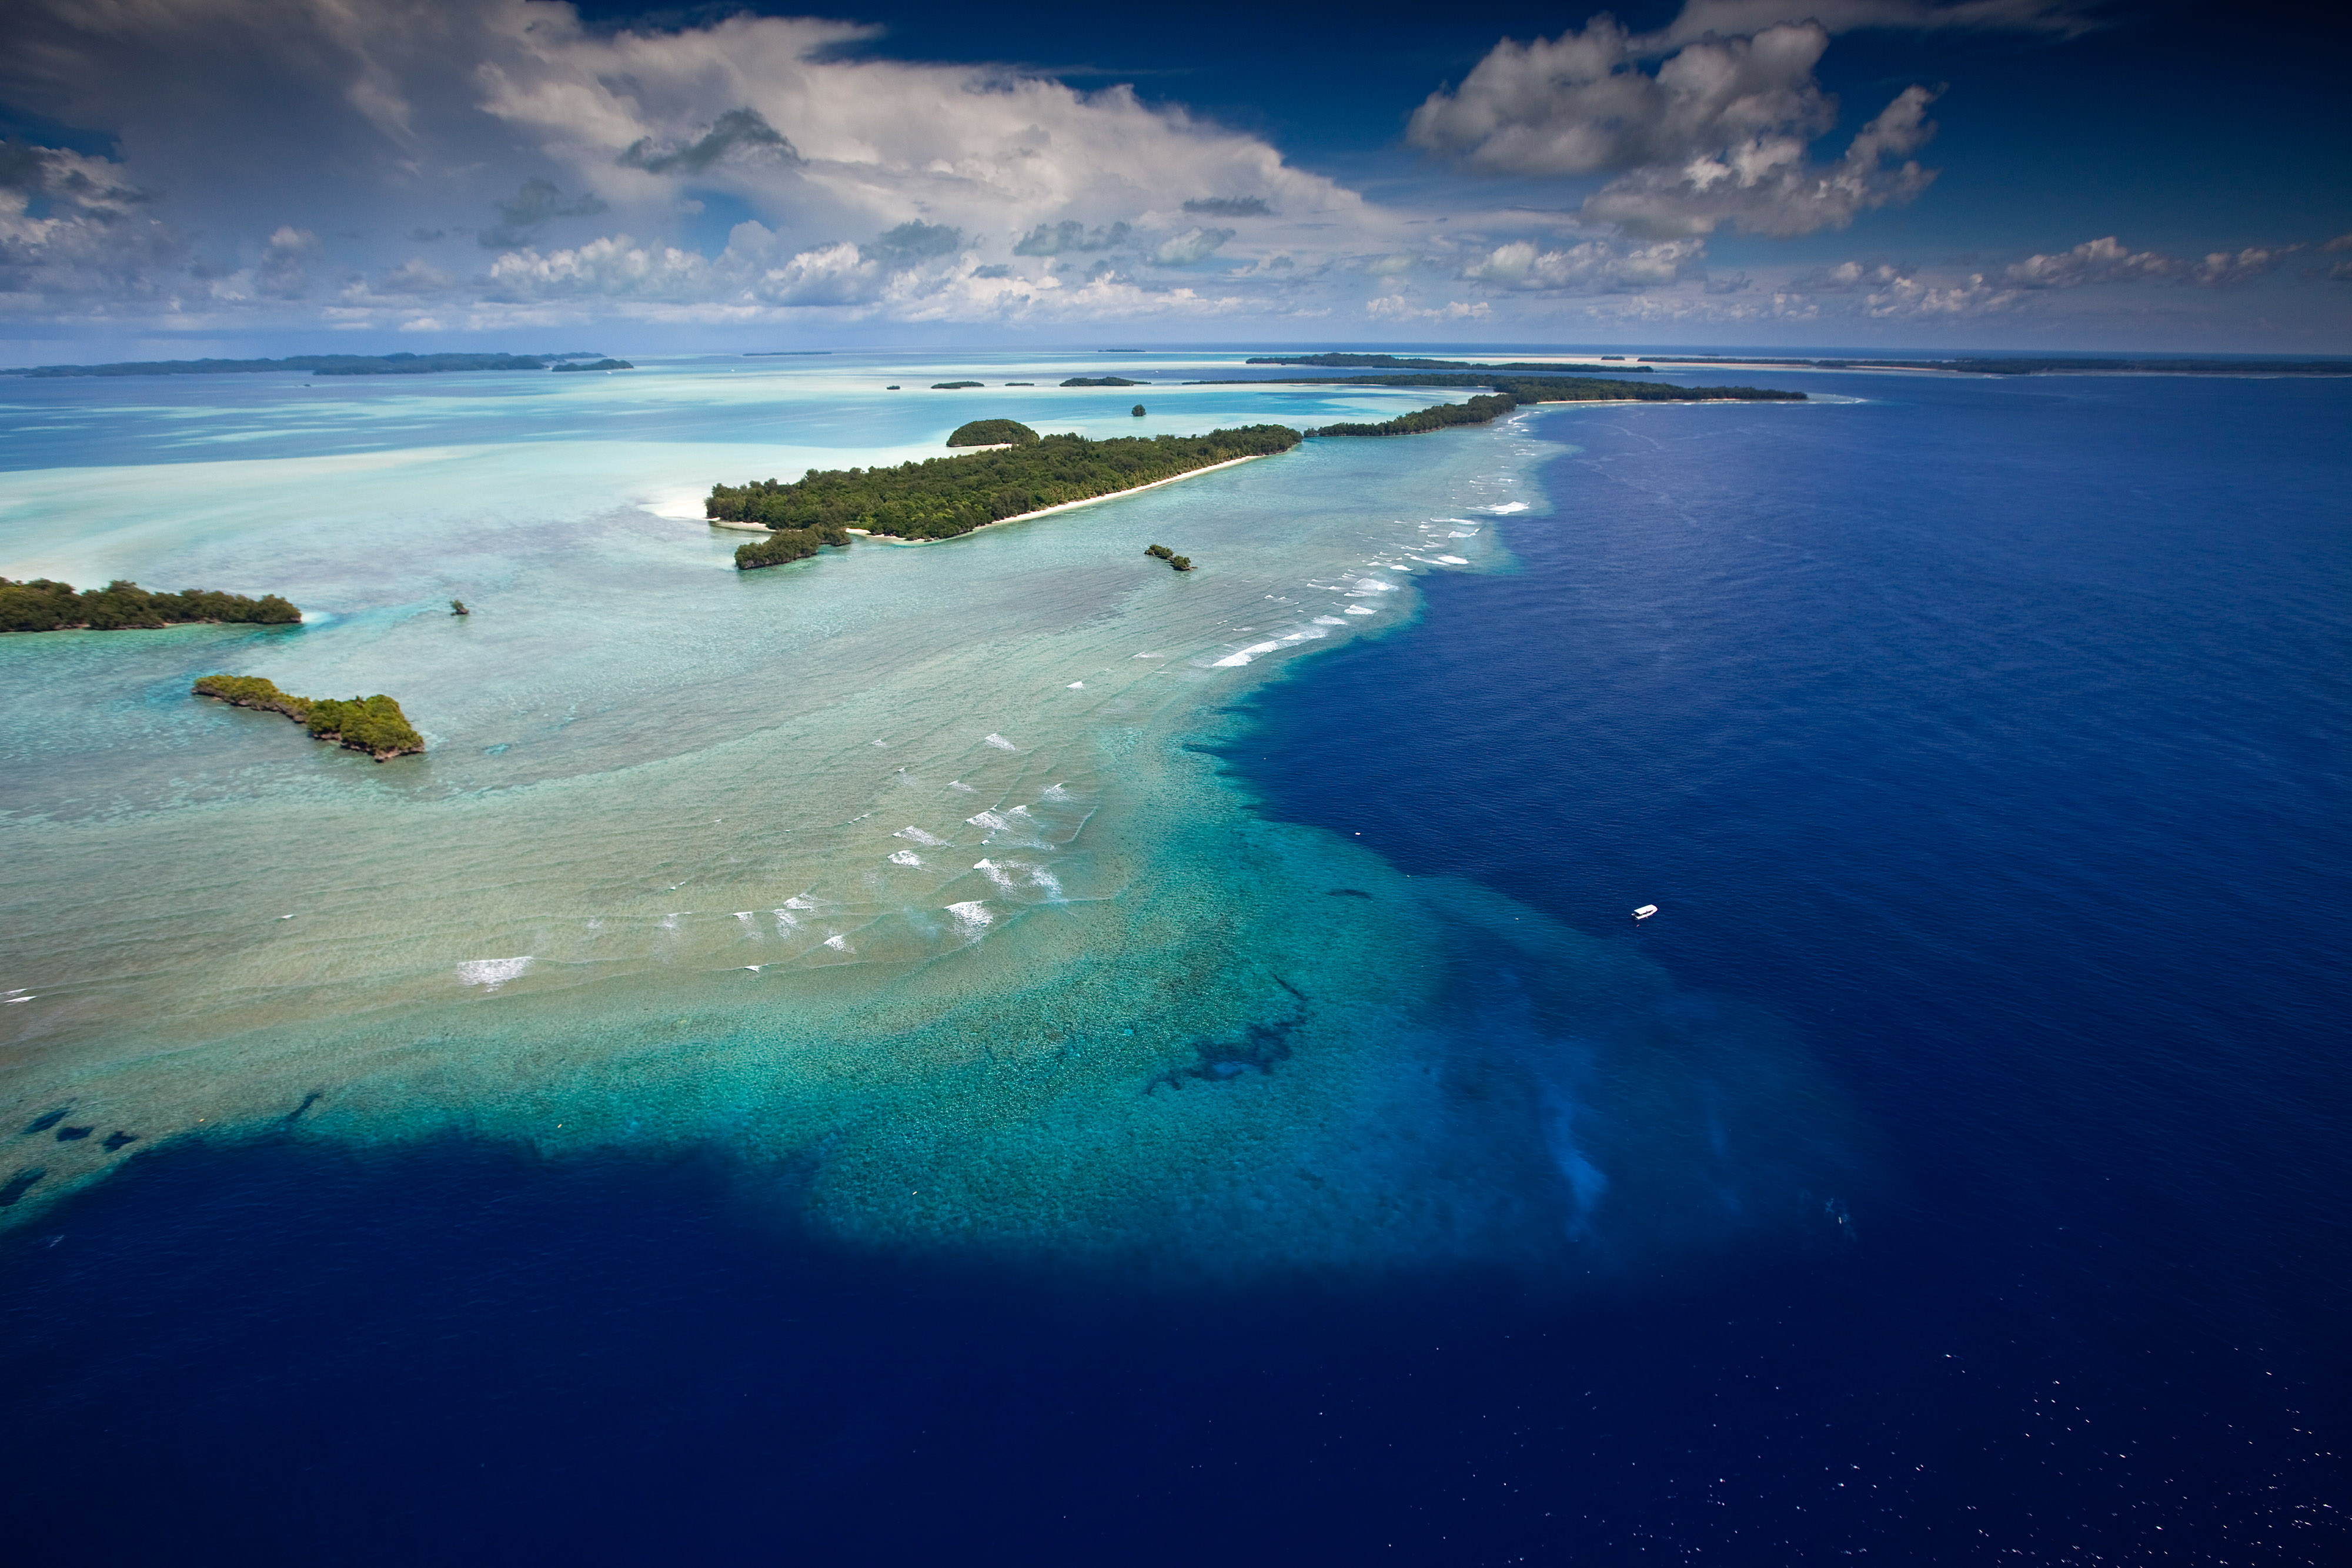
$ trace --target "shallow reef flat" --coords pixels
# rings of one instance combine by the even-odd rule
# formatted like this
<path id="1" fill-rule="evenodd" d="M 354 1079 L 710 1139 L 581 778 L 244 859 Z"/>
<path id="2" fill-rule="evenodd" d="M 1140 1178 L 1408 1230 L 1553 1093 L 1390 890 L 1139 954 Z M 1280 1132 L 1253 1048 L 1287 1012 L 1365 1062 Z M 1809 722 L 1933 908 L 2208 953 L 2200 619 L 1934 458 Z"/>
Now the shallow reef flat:
<path id="1" fill-rule="evenodd" d="M 206 628 L 115 665 L 62 653 L 51 685 L 107 713 L 99 756 L 63 766 L 5 826 L 14 877 L 0 909 L 15 960 L 0 1104 L 16 1224 L 122 1159 L 174 1138 L 285 1135 L 397 1144 L 462 1131 L 562 1155 L 617 1146 L 723 1148 L 797 1220 L 860 1248 L 958 1248 L 1210 1274 L 1483 1264 L 1569 1274 L 1783 1226 L 1819 1232 L 1823 1210 L 1795 1200 L 1859 1180 L 1861 1136 L 1777 1025 L 1678 994 L 1655 968 L 1469 884 L 1408 877 L 1330 832 L 1261 820 L 1220 773 L 1214 750 L 1244 737 L 1231 704 L 1296 655 L 1409 617 L 1415 573 L 1501 564 L 1490 519 L 1528 501 L 1527 465 L 1557 450 L 1519 423 L 1422 440 L 1312 447 L 1180 486 L 919 550 L 861 550 L 740 579 L 702 530 L 618 512 L 576 526 L 559 552 L 528 526 L 481 541 L 476 616 L 453 623 L 426 565 L 466 518 L 374 537 L 387 571 L 418 577 L 417 611 L 357 611 L 273 644 L 252 666 L 293 689 L 330 686 L 357 667 L 402 692 L 432 751 L 382 767 L 311 749 L 278 720 L 186 702 L 181 665 L 219 665 L 233 633 Z M 1210 567 L 1180 577 L 1140 554 L 1149 538 L 1177 540 Z"/>

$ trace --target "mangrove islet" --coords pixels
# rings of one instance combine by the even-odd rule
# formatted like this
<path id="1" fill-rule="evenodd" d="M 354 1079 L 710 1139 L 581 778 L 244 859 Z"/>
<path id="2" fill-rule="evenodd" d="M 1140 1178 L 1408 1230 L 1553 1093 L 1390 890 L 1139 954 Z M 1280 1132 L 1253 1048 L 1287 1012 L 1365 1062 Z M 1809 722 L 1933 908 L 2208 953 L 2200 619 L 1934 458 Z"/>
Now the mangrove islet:
<path id="1" fill-rule="evenodd" d="M 344 700 L 306 698 L 281 692 L 272 682 L 263 677 L 216 674 L 197 678 L 191 692 L 234 706 L 279 713 L 303 727 L 315 737 L 371 755 L 378 763 L 425 750 L 424 741 L 394 699 L 383 694 Z"/>

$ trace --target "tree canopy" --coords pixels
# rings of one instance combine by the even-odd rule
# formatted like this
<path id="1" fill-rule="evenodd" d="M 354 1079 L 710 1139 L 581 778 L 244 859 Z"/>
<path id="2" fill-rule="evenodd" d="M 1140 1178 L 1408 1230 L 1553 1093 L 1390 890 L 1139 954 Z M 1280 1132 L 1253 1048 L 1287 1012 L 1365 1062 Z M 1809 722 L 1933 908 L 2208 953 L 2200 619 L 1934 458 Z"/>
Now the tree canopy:
<path id="1" fill-rule="evenodd" d="M 1010 419 L 987 419 L 969 422 L 956 429 L 947 439 L 945 444 L 951 448 L 1003 444 L 1026 445 L 1037 443 L 1041 437 L 1029 426 Z"/>
<path id="2" fill-rule="evenodd" d="M 69 583 L 43 578 L 17 583 L 0 577 L 0 632 L 87 629 L 96 630 L 157 629 L 170 624 L 212 622 L 295 625 L 302 619 L 299 609 L 275 593 L 256 599 L 213 591 L 188 590 L 174 593 L 153 593 L 124 579 L 112 581 L 106 588 L 75 591 Z"/>
<path id="3" fill-rule="evenodd" d="M 1280 425 L 1257 425 L 1193 436 L 1127 437 L 1098 441 L 1070 434 L 1054 434 L 1009 449 L 905 464 L 894 467 L 809 472 L 799 482 L 757 481 L 739 486 L 714 486 L 705 511 L 712 520 L 756 522 L 782 532 L 810 530 L 821 537 L 826 529 L 862 528 L 877 534 L 913 538 L 950 538 L 997 520 L 1137 487 L 1235 459 L 1286 452 L 1301 439 L 1297 432 Z M 742 561 L 745 551 L 760 552 L 757 542 L 739 553 L 740 565 L 777 564 L 766 559 Z M 787 559 L 814 553 L 814 544 Z"/>
<path id="4" fill-rule="evenodd" d="M 198 678 L 192 688 L 194 695 L 211 697 L 235 706 L 278 712 L 304 726 L 316 737 L 372 754 L 378 761 L 425 750 L 423 738 L 405 717 L 395 699 L 382 694 L 345 700 L 304 698 L 282 692 L 266 678 L 216 674 Z"/>

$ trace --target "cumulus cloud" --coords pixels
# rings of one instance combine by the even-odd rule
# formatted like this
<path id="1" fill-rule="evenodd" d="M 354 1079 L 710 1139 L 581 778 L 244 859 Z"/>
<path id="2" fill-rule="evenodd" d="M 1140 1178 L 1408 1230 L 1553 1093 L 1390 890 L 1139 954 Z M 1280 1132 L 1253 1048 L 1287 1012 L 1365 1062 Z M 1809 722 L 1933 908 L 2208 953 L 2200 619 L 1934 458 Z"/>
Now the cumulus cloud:
<path id="1" fill-rule="evenodd" d="M 1860 211 L 1915 199 L 1935 177 L 1909 157 L 1935 133 L 1925 111 L 1937 93 L 1919 85 L 1906 89 L 1864 127 L 1833 163 L 1812 162 L 1809 145 L 1834 126 L 1838 106 L 1813 76 L 1831 35 L 1818 21 L 1776 23 L 1748 36 L 1708 36 L 1675 48 L 1652 73 L 1640 63 L 1653 45 L 1603 16 L 1556 39 L 1498 43 L 1456 89 L 1434 93 L 1414 112 L 1408 141 L 1486 172 L 1547 175 L 1618 174 L 1583 204 L 1587 216 L 1651 236 L 1706 235 L 1726 225 L 1765 235 L 1791 235 L 1848 225 Z"/>
<path id="2" fill-rule="evenodd" d="M 1261 249 L 1330 257 L 1382 244 L 1405 225 L 1332 180 L 1291 167 L 1272 144 L 1116 88 L 1087 92 L 1010 68 L 855 57 L 843 49 L 877 30 L 852 23 L 740 15 L 641 32 L 587 26 L 561 0 L 448 0 L 355 7 L 335 0 L 157 0 L 95 11 L 79 0 L 19 0 L 0 59 L 0 93 L 54 120 L 108 131 L 137 156 L 122 162 L 0 143 L 0 311 L 36 317 L 70 298 L 153 299 L 159 310 L 271 311 L 284 320 L 317 319 L 317 278 L 341 272 L 333 320 L 377 309 L 387 325 L 422 319 L 478 324 L 514 300 L 648 301 L 730 311 L 782 308 L 775 300 L 853 298 L 902 319 L 930 319 L 933 309 L 1100 308 L 1213 313 L 1239 307 L 1144 276 L 1053 281 L 1055 258 L 1141 251 L 1138 264 L 1203 259 L 1232 240 L 1231 227 L 1187 226 L 1175 193 L 1193 192 L 1193 220 L 1249 218 Z M 464 277 L 409 265 L 404 247 L 456 235 L 502 255 L 485 271 Z M 747 215 L 767 238 L 712 257 L 693 220 L 716 209 Z M 270 237 L 288 225 L 320 238 L 295 249 Z"/>
<path id="3" fill-rule="evenodd" d="M 139 213 L 152 197 L 131 183 L 121 166 L 110 160 L 23 141 L 0 141 L 0 298 L 74 305 L 100 298 L 156 298 L 163 294 L 164 269 L 181 263 L 186 248 L 183 237 L 161 221 Z"/>
<path id="4" fill-rule="evenodd" d="M 1229 228 L 1194 228 L 1172 236 L 1156 247 L 1151 256 L 1152 264 L 1162 267 L 1177 267 L 1188 265 L 1205 259 L 1235 236 L 1236 231 Z"/>
<path id="5" fill-rule="evenodd" d="M 616 162 L 656 175 L 677 172 L 698 175 L 730 154 L 751 159 L 764 159 L 787 165 L 804 162 L 789 140 L 774 130 L 757 111 L 747 108 L 723 113 L 702 135 L 682 143 L 661 144 L 652 136 L 642 137 L 624 151 Z"/>
<path id="6" fill-rule="evenodd" d="M 1705 243 L 1688 238 L 1632 246 L 1618 241 L 1599 239 L 1547 251 L 1529 240 L 1502 245 L 1463 269 L 1461 277 L 1514 290 L 1582 293 L 1635 291 L 1675 284 L 1703 270 Z"/>
<path id="7" fill-rule="evenodd" d="M 1375 297 L 1365 304 L 1365 313 L 1378 319 L 1448 321 L 1457 322 L 1485 319 L 1493 313 L 1488 301 L 1450 301 L 1441 306 L 1423 308 L 1415 306 L 1402 293 Z"/>
<path id="8" fill-rule="evenodd" d="M 2178 258 L 2153 251 L 2132 252 L 2113 235 L 2081 243 L 2064 252 L 2033 255 L 2006 268 L 2005 281 L 2012 287 L 2035 289 L 2072 288 L 2094 285 L 2172 279 L 2210 287 L 2245 282 L 2273 272 L 2284 258 L 2304 248 L 2298 245 L 2274 248 L 2248 247 L 2236 252 L 2213 252 L 2198 260 Z"/>
<path id="9" fill-rule="evenodd" d="M 2152 251 L 2130 252 L 2114 235 L 2082 243 L 2063 253 L 2033 255 L 2006 268 L 2007 281 L 2017 287 L 2040 289 L 2074 287 L 2095 284 L 2141 280 L 2177 275 L 2180 265 L 2174 259 Z"/>
<path id="10" fill-rule="evenodd" d="M 152 196 L 127 183 L 121 166 L 107 159 L 10 139 L 0 139 L 0 192 L 66 205 L 86 214 L 119 216 L 152 200 Z"/>

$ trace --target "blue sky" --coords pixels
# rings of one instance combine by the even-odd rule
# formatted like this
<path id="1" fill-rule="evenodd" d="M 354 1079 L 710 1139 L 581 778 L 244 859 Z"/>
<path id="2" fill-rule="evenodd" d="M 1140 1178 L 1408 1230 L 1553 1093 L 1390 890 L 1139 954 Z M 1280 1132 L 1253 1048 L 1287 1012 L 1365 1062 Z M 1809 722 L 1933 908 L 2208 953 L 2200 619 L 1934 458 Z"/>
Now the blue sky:
<path id="1" fill-rule="evenodd" d="M 783 6 L 663 8 L 521 0 L 128 0 L 101 13 L 70 0 L 16 0 L 0 42 L 0 360 L 585 343 L 626 353 L 740 346 L 1290 342 L 1751 345 L 2352 353 L 2352 99 L 2337 80 L 2347 28 L 2298 9 L 2003 0 L 1690 0 L 1680 5 L 1296 8 L 1213 0 L 1180 9 L 1055 1 L 1013 7 L 880 3 L 815 18 Z"/>

